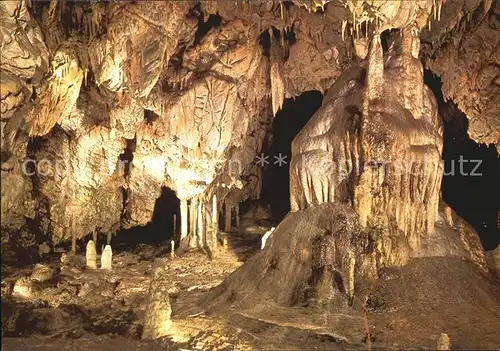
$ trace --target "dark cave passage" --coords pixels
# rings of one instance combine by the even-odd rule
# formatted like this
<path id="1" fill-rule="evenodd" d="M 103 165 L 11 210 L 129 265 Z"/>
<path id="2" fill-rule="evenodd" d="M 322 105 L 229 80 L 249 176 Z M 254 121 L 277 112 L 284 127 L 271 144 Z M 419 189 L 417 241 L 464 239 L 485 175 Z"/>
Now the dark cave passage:
<path id="1" fill-rule="evenodd" d="M 273 220 L 279 221 L 284 218 L 290 210 L 289 166 L 291 158 L 291 145 L 294 138 L 307 123 L 316 111 L 320 108 L 324 96 L 318 91 L 308 91 L 293 99 L 285 99 L 282 109 L 276 115 L 273 122 L 272 131 L 272 136 L 267 150 L 264 150 L 264 154 L 269 157 L 269 164 L 263 169 L 263 177 L 261 199 L 270 205 L 273 217 Z M 280 155 L 283 162 L 280 164 Z"/>
<path id="2" fill-rule="evenodd" d="M 116 247 L 119 250 L 128 250 L 135 247 L 140 244 L 158 244 L 162 242 L 173 240 L 174 226 L 174 214 L 176 217 L 176 233 L 179 233 L 180 227 L 180 201 L 177 197 L 174 191 L 166 187 L 162 187 L 162 191 L 160 196 L 156 201 L 152 219 L 147 225 L 143 227 L 139 226 L 128 229 L 123 229 L 119 231 L 112 241 L 113 251 Z"/>
<path id="3" fill-rule="evenodd" d="M 441 90 L 441 80 L 426 70 L 424 77 L 426 84 L 433 90 L 439 105 L 439 113 L 443 120 L 444 132 L 443 160 L 444 164 L 442 187 L 442 195 L 445 202 L 451 207 L 477 231 L 485 250 L 494 250 L 500 243 L 500 188 L 498 184 L 500 177 L 500 159 L 494 145 L 480 145 L 468 137 L 468 120 L 465 114 L 452 102 L 444 102 Z"/>

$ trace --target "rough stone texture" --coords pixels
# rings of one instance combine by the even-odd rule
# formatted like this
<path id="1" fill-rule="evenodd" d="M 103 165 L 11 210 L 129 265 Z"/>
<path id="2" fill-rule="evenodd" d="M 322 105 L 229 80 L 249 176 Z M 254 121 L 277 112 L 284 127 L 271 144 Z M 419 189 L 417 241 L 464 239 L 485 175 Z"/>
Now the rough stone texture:
<path id="1" fill-rule="evenodd" d="M 104 269 L 111 270 L 112 268 L 112 255 L 113 255 L 111 246 L 110 245 L 106 245 L 101 255 L 101 267 L 99 268 Z"/>
<path id="2" fill-rule="evenodd" d="M 89 240 L 89 241 L 86 246 L 86 264 L 88 268 L 95 269 L 97 268 L 97 255 L 96 246 L 93 240 Z"/>
<path id="3" fill-rule="evenodd" d="M 478 142 L 488 144 L 495 144 L 497 149 L 500 150 L 500 55 L 500 40 L 498 34 L 500 26 L 500 4 L 496 1 L 484 1 L 473 19 L 469 12 L 479 7 L 482 1 L 447 1 L 443 9 L 443 14 L 448 14 L 443 21 L 435 23 L 436 27 L 432 32 L 427 32 L 423 34 L 424 46 L 423 52 L 426 66 L 441 78 L 443 84 L 442 88 L 445 98 L 453 100 L 466 115 L 469 120 L 468 132 L 471 138 Z"/>
<path id="4" fill-rule="evenodd" d="M 24 299 L 28 299 L 33 297 L 33 284 L 29 278 L 26 277 L 24 278 L 17 279 L 13 287 L 12 294 L 13 298 Z"/>
<path id="5" fill-rule="evenodd" d="M 359 216 L 361 227 L 379 228 L 378 246 L 381 253 L 388 260 L 387 264 L 401 265 L 406 263 L 410 254 L 415 255 L 420 251 L 422 238 L 433 233 L 437 216 L 440 193 L 442 139 L 435 98 L 428 88 L 423 84 L 423 70 L 421 64 L 412 54 L 413 41 L 419 41 L 406 29 L 399 43 L 403 56 L 386 58 L 387 63 L 385 68 L 379 37 L 375 37 L 372 42 L 367 71 L 355 70 L 346 72 L 338 79 L 325 98 L 323 105 L 293 141 L 290 184 L 292 210 L 295 211 L 326 202 L 337 202 L 351 204 Z"/>
<path id="6" fill-rule="evenodd" d="M 426 47 L 424 58 L 427 66 L 442 76 L 446 95 L 457 101 L 471 120 L 471 136 L 479 141 L 496 142 L 497 122 L 495 76 L 496 42 L 492 36 L 497 23 L 498 5 L 492 8 L 484 1 L 484 21 L 474 20 L 464 33 L 450 31 L 479 7 L 480 1 L 385 1 L 347 1 L 345 5 L 336 1 L 296 1 L 292 3 L 261 1 L 244 2 L 210 1 L 199 2 L 71 3 L 3 2 L 0 6 L 2 21 L 1 109 L 2 177 L 2 233 L 14 234 L 26 225 L 26 218 L 33 219 L 32 228 L 52 236 L 54 242 L 69 240 L 72 217 L 78 212 L 75 225 L 79 239 L 97 229 L 107 233 L 149 223 L 162 186 L 171 187 L 182 200 L 210 202 L 215 193 L 218 209 L 227 199 L 236 204 L 258 194 L 261 179 L 253 158 L 259 153 L 275 112 L 282 106 L 284 99 L 312 89 L 326 92 L 348 66 L 367 64 L 368 44 L 375 33 L 390 28 L 414 27 L 412 32 L 434 43 L 431 51 Z M 406 123 L 399 110 L 375 115 L 374 122 L 360 127 L 363 132 L 378 133 L 373 129 L 386 122 L 384 118 L 395 112 Z M 461 79 L 459 84 L 442 68 L 451 65 L 462 71 L 478 72 L 473 79 Z M 392 60 L 392 69 L 404 67 L 408 76 L 422 68 L 411 61 Z M 22 165 L 26 156 L 36 160 L 36 173 L 23 176 Z M 409 101 L 415 97 L 428 103 L 425 90 L 410 96 L 399 96 L 418 119 Z M 357 194 L 358 205 L 370 207 L 365 195 Z M 410 44 L 413 57 L 418 53 L 419 42 L 415 40 Z M 422 226 L 412 219 L 403 225 L 399 219 L 399 227 Z M 405 157 L 410 158 L 420 151 L 409 148 Z M 486 52 L 487 59 L 476 60 L 477 52 Z M 212 27 L 210 16 L 221 20 Z M 434 30 L 423 30 L 430 22 Z M 450 34 L 461 42 L 446 39 Z M 392 146 L 400 143 L 396 134 Z M 61 171 L 54 172 L 56 160 Z M 229 171 L 236 162 L 238 171 Z"/>
<path id="7" fill-rule="evenodd" d="M 499 246 L 494 250 L 485 252 L 485 256 L 486 262 L 490 271 L 500 276 L 500 246 Z"/>
<path id="8" fill-rule="evenodd" d="M 167 335 L 172 326 L 171 316 L 172 312 L 169 296 L 170 281 L 164 271 L 166 268 L 164 262 L 159 261 L 155 261 L 153 271 L 153 276 L 149 290 L 144 320 L 142 339 L 156 339 Z"/>
<path id="9" fill-rule="evenodd" d="M 30 279 L 35 282 L 42 283 L 50 281 L 53 277 L 53 269 L 49 266 L 42 264 L 36 264 L 31 275 Z"/>

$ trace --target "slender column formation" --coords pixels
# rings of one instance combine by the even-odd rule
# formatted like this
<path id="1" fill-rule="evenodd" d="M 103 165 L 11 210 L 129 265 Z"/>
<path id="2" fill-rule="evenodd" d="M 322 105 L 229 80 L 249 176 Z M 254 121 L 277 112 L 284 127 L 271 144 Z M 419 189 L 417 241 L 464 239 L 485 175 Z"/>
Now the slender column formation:
<path id="1" fill-rule="evenodd" d="M 180 204 L 181 226 L 181 235 L 180 239 L 182 240 L 183 239 L 187 236 L 188 232 L 188 209 L 187 200 L 183 199 L 185 200 L 181 200 Z"/>
<path id="2" fill-rule="evenodd" d="M 217 198 L 215 194 L 214 193 L 212 200 L 212 224 L 212 236 L 211 240 L 212 248 L 212 253 L 214 256 L 217 250 L 217 244 L 218 224 L 218 219 L 217 202 Z"/>
<path id="3" fill-rule="evenodd" d="M 173 216 L 173 236 L 172 236 L 175 240 L 177 233 L 177 217 L 175 213 Z"/>
<path id="4" fill-rule="evenodd" d="M 240 226 L 240 218 L 239 205 L 238 202 L 235 206 L 235 212 L 236 224 L 236 228 L 239 228 Z"/>
<path id="5" fill-rule="evenodd" d="M 231 204 L 229 200 L 226 200 L 225 203 L 225 222 L 224 231 L 226 232 L 230 232 L 231 230 Z"/>
<path id="6" fill-rule="evenodd" d="M 198 212 L 197 205 L 197 198 L 193 197 L 190 202 L 190 225 L 189 229 L 191 238 L 189 242 L 190 249 L 191 248 L 195 248 L 197 245 L 197 210 Z"/>
<path id="7" fill-rule="evenodd" d="M 204 206 L 203 201 L 199 200 L 198 203 L 197 224 L 197 234 L 198 232 L 197 239 L 197 246 L 199 247 L 203 247 L 204 238 L 205 232 L 204 217 L 203 204 Z"/>

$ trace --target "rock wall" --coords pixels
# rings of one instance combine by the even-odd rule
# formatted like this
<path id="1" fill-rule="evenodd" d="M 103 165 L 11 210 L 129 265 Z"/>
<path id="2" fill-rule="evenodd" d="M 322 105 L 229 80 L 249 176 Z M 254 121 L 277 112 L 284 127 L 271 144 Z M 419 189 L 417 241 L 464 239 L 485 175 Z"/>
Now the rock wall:
<path id="1" fill-rule="evenodd" d="M 274 114 L 281 108 L 283 100 L 313 89 L 326 93 L 347 67 L 365 64 L 367 36 L 375 29 L 399 28 L 415 22 L 419 29 L 428 24 L 429 13 L 441 11 L 442 2 L 409 1 L 397 6 L 388 1 L 340 3 L 333 1 L 258 2 L 242 3 L 204 1 L 197 4 L 184 2 L 88 3 L 11 1 L 0 4 L 2 23 L 1 105 L 2 183 L 2 226 L 15 232 L 29 224 L 31 231 L 52 235 L 55 242 L 68 239 L 74 232 L 79 238 L 96 230 L 104 232 L 146 224 L 152 217 L 155 202 L 164 186 L 172 188 L 180 199 L 191 203 L 202 202 L 209 211 L 215 194 L 218 211 L 225 201 L 238 203 L 259 193 L 260 174 L 253 160 L 260 151 Z M 416 159 L 425 145 L 435 145 L 432 158 L 438 157 L 439 146 L 431 130 L 432 101 L 423 87 L 412 95 L 397 94 L 401 106 L 410 110 L 413 118 L 400 116 L 400 111 L 385 111 L 371 104 L 374 123 L 348 126 L 349 136 L 337 135 L 347 154 L 334 156 L 339 160 L 348 159 L 353 145 L 367 139 L 359 138 L 356 133 L 376 135 L 377 124 L 411 122 L 409 126 L 396 125 L 401 135 L 393 136 L 387 147 L 395 149 L 401 143 L 407 159 Z M 353 200 L 369 214 L 361 223 L 383 221 L 374 208 L 395 212 L 395 206 L 385 209 L 358 190 Z M 421 66 L 393 60 L 393 71 L 403 66 L 412 83 L 419 81 Z M 332 190 L 322 198 L 342 197 L 350 180 L 317 187 Z M 357 86 L 347 92 L 361 113 L 366 108 L 359 103 L 364 90 Z M 397 218 L 401 231 L 410 232 L 432 220 L 402 222 Z M 386 151 L 364 148 L 360 157 L 375 160 Z M 459 17 L 444 4 L 443 21 Z M 411 142 L 400 140 L 402 135 L 416 135 Z M 375 172 L 367 171 L 360 179 L 364 182 Z M 488 113 L 487 121 L 494 124 L 492 114 Z M 426 196 L 435 202 L 433 191 Z M 480 29 L 469 35 L 483 35 Z M 434 178 L 428 183 L 440 187 Z M 440 38 L 442 32 L 428 34 Z M 407 209 L 399 208 L 397 217 Z M 392 113 L 402 120 L 391 119 Z"/>

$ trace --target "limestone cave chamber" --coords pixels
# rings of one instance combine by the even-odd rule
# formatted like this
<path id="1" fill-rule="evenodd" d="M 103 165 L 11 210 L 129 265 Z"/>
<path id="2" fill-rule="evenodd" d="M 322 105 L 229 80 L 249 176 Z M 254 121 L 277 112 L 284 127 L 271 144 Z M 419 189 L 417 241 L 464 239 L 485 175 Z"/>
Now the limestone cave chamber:
<path id="1" fill-rule="evenodd" d="M 15 0 L 0 2 L 1 268 L 2 350 L 271 350 L 420 349 L 427 350 L 498 349 L 500 345 L 500 62 L 500 2 L 488 0 L 395 0 L 115 1 Z"/>

